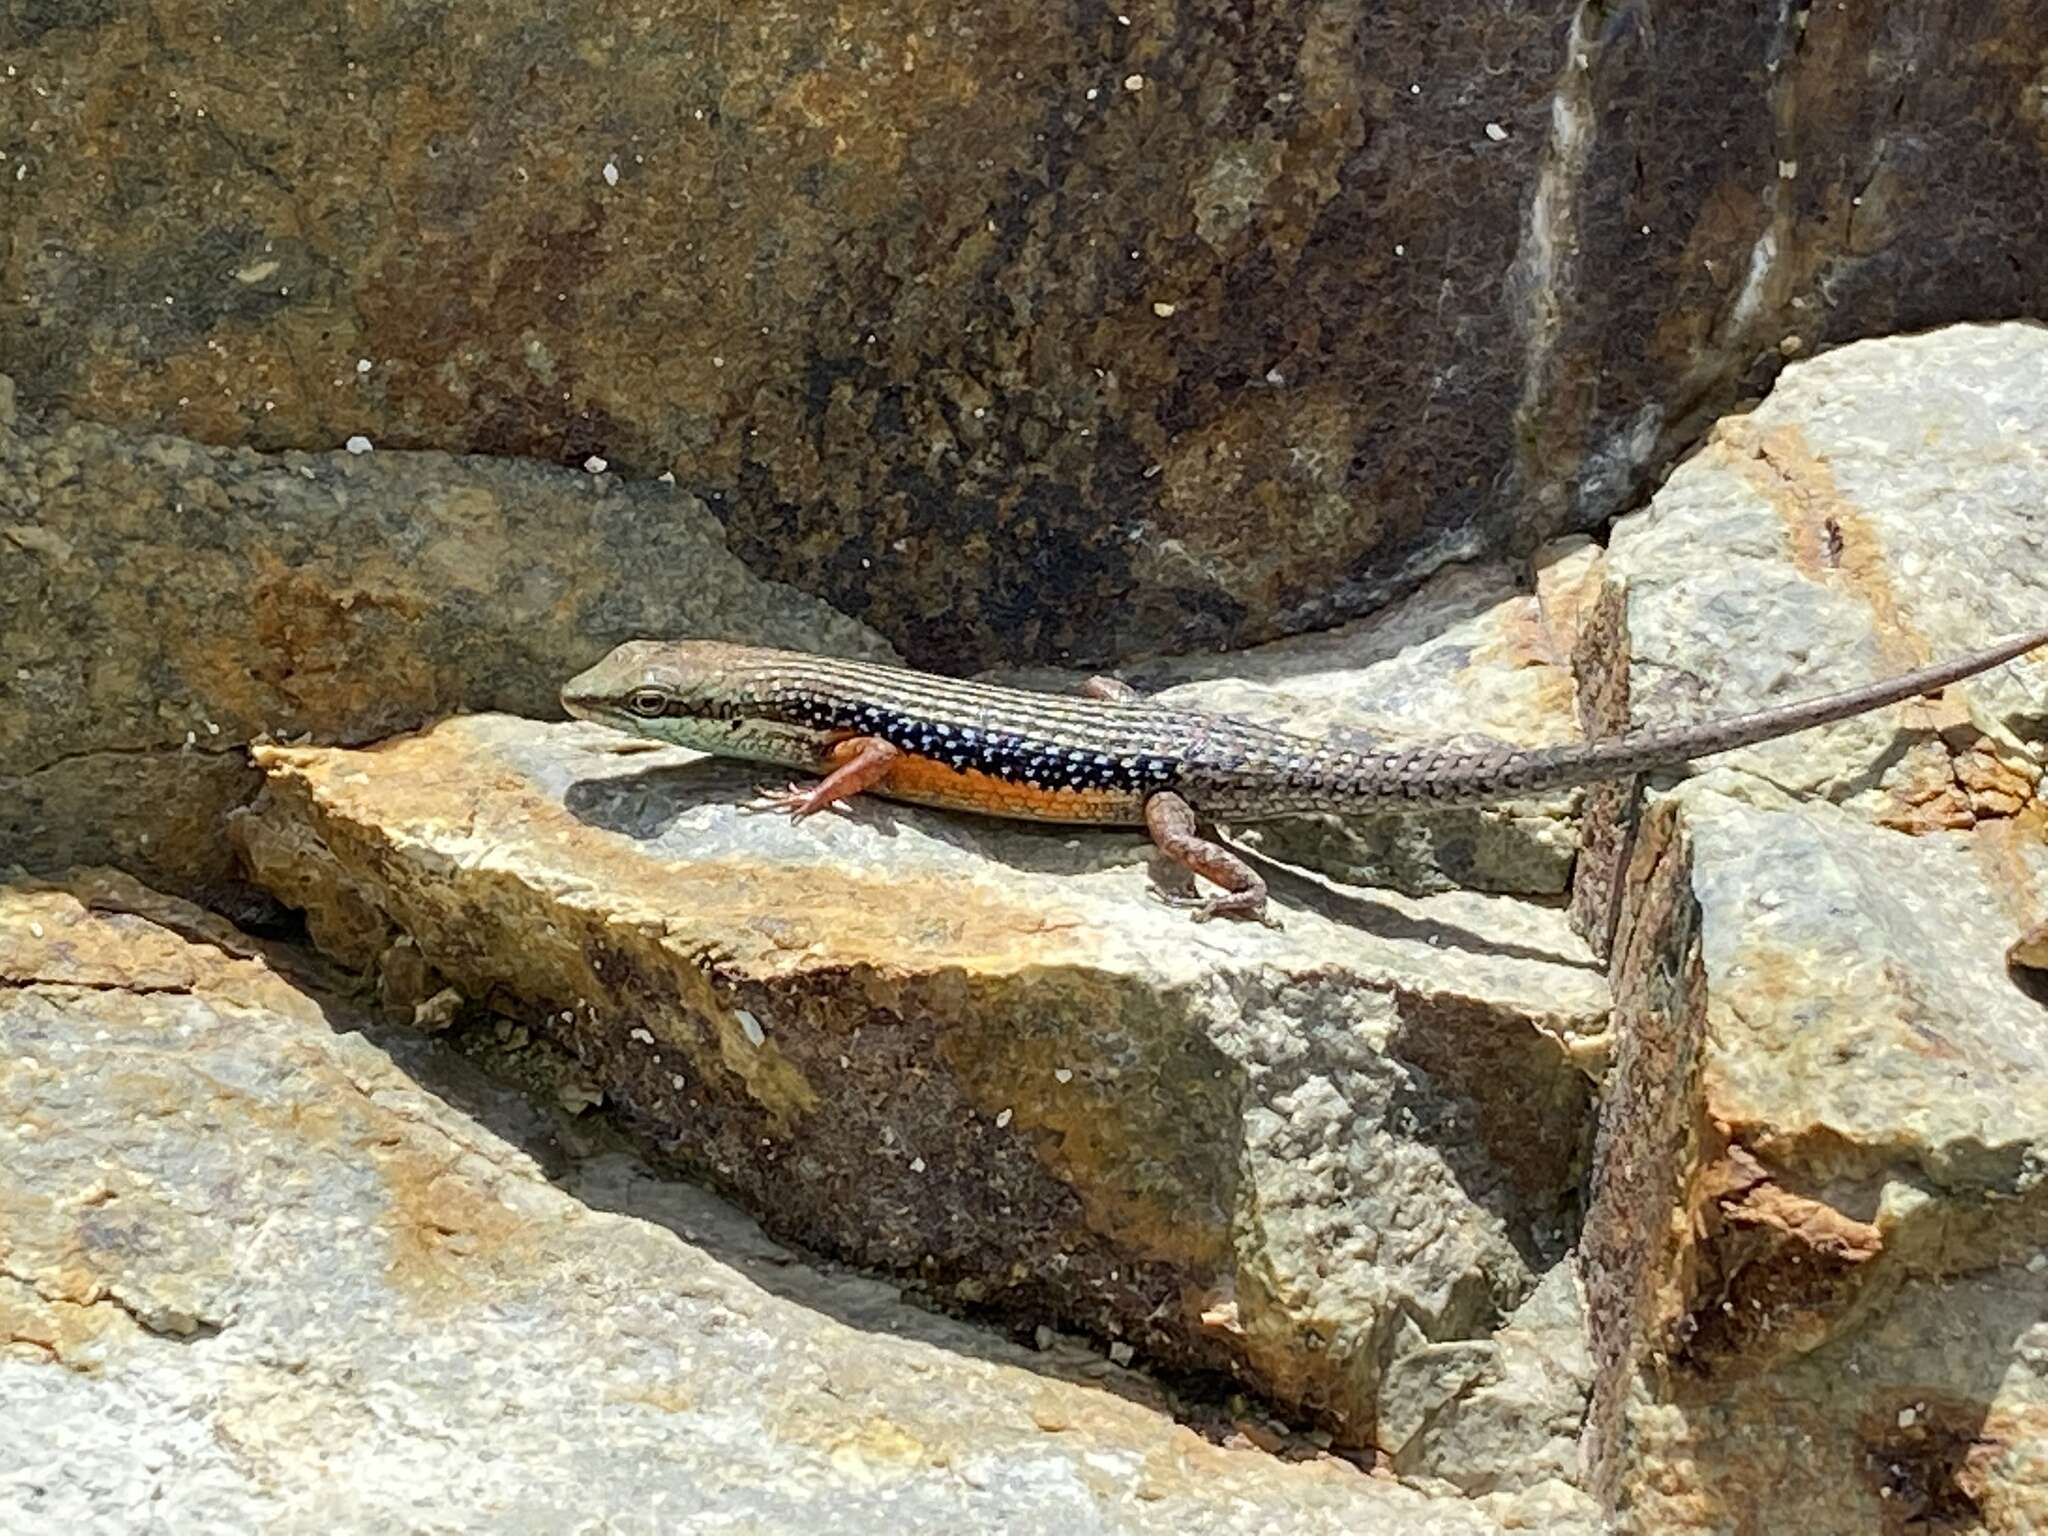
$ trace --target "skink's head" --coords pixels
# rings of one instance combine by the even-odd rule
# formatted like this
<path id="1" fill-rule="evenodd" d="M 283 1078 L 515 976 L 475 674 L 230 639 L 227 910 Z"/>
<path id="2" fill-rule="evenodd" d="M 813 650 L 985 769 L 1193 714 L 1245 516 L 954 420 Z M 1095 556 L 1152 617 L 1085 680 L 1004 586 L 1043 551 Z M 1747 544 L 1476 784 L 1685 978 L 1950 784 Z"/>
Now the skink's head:
<path id="1" fill-rule="evenodd" d="M 570 716 L 701 751 L 795 767 L 812 766 L 830 742 L 824 733 L 781 719 L 768 701 L 781 653 L 723 642 L 634 640 L 624 643 L 561 688 L 561 704 Z"/>

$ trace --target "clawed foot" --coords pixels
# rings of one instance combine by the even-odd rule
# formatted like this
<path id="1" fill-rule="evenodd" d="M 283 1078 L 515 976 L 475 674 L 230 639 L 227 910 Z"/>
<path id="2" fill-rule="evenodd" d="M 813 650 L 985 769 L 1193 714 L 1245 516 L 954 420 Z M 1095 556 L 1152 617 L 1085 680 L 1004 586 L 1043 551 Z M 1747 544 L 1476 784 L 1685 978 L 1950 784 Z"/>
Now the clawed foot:
<path id="1" fill-rule="evenodd" d="M 779 790 L 764 786 L 757 787 L 757 799 L 744 808 L 755 813 L 782 812 L 794 822 L 800 821 L 817 812 L 838 805 L 835 801 L 819 801 L 817 794 L 818 786 L 807 786 L 791 783 Z"/>
<path id="2" fill-rule="evenodd" d="M 1208 898 L 1192 891 L 1155 891 L 1155 897 L 1166 905 L 1189 911 L 1193 921 L 1205 922 L 1220 916 L 1250 919 L 1269 929 L 1279 931 L 1282 925 L 1267 909 L 1266 893 L 1262 891 L 1234 892 Z"/>

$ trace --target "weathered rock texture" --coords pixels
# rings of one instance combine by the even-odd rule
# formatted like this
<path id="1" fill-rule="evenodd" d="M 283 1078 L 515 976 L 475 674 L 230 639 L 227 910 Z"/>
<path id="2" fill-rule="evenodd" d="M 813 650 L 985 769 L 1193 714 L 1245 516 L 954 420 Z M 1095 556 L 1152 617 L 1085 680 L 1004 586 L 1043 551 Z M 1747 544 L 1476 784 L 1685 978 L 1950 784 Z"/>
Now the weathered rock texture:
<path id="1" fill-rule="evenodd" d="M 244 748 L 258 736 L 361 742 L 478 706 L 556 714 L 559 682 L 624 638 L 693 632 L 885 657 L 888 648 L 857 624 L 786 588 L 757 580 L 725 549 L 721 529 L 699 501 L 672 488 L 505 462 L 421 454 L 262 455 L 60 421 L 44 426 L 17 412 L 0 378 L 0 858 L 47 868 L 108 859 L 182 889 L 220 898 L 232 871 L 219 817 L 256 787 Z"/>
<path id="2" fill-rule="evenodd" d="M 2039 989 L 2007 956 L 2048 918 L 2048 814 L 2038 789 L 2048 738 L 2048 663 L 2034 655 L 1924 702 L 1731 756 L 1658 803 L 1640 825 L 1616 968 L 1618 1059 L 1606 1088 L 1583 1262 L 1599 1372 L 1587 1442 L 1594 1478 L 1641 1530 L 2032 1531 L 2048 1524 L 2048 1016 Z M 1728 423 L 1611 542 L 1609 571 L 1626 589 L 1637 716 L 1665 719 L 1857 681 L 2035 623 L 2048 607 L 2048 331 L 2009 325 L 1855 346 L 1791 371 L 1757 413 Z"/>
<path id="3" fill-rule="evenodd" d="M 1513 1345 L 1492 1338 L 1561 1263 L 1572 1237 L 1606 1013 L 1606 986 L 1554 909 L 1471 895 L 1364 895 L 1296 877 L 1277 890 L 1286 930 L 1208 924 L 1151 900 L 1141 837 L 1003 829 L 879 804 L 795 826 L 744 809 L 752 778 L 675 749 L 620 754 L 605 731 L 475 716 L 369 750 L 260 748 L 266 795 L 235 823 L 257 880 L 306 913 L 319 944 L 359 970 L 427 965 L 415 992 L 451 985 L 556 1035 L 611 1097 L 783 1237 L 912 1280 L 945 1300 L 1083 1328 L 1167 1366 L 1234 1372 L 1266 1397 L 1409 1469 L 1483 1489 L 1568 1471 L 1584 1392 L 1566 1349 L 1551 1372 L 1511 1369 Z M 1567 1294 L 1542 1301 L 1520 1338 L 1553 1337 Z"/>
<path id="4" fill-rule="evenodd" d="M 772 9 L 632 0 L 595 10 L 482 0 L 426 9 L 343 2 L 309 41 L 295 6 L 98 0 L 1 12 L 0 352 L 33 404 L 220 444 L 319 450 L 346 439 L 673 471 L 725 519 L 743 559 L 868 621 L 914 659 L 951 668 L 1241 642 L 1354 615 L 1435 565 L 1598 522 L 1785 356 L 1878 332 L 2026 312 L 2048 288 L 2048 169 L 2037 0 L 1920 7 L 1664 1 L 1081 8 L 915 1 Z"/>
<path id="5" fill-rule="evenodd" d="M 0 1521 L 10 1530 L 566 1531 L 822 1530 L 1237 1534 L 1248 1526 L 1340 1536 L 1478 1536 L 1531 1528 L 1591 1536 L 1588 1501 L 1556 1481 L 1472 1500 L 1427 1496 L 1329 1457 L 1303 1464 L 1210 1443 L 1138 1402 L 1072 1380 L 1069 1345 L 1038 1353 L 908 1307 L 878 1282 L 809 1271 L 728 1208 L 605 1148 L 601 1135 L 533 1112 L 415 1039 L 379 1049 L 344 1002 L 290 981 L 225 924 L 116 876 L 0 886 Z M 1103 1384 L 1143 1397 L 1143 1380 L 1097 1361 Z"/>

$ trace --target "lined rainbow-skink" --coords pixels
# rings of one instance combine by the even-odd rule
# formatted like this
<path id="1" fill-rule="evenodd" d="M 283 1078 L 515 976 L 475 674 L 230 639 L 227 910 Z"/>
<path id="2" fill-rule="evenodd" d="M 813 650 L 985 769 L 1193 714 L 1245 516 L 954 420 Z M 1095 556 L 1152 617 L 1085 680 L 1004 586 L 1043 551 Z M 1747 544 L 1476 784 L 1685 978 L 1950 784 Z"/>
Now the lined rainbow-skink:
<path id="1" fill-rule="evenodd" d="M 765 803 L 800 819 L 861 792 L 950 810 L 1038 822 L 1144 826 L 1164 855 L 1222 888 L 1222 896 L 1167 895 L 1196 914 L 1265 917 L 1267 885 L 1245 861 L 1201 833 L 1206 822 L 1242 823 L 1313 813 L 1362 814 L 1494 801 L 1581 783 L 1625 777 L 1819 726 L 1938 689 L 2048 644 L 2045 628 L 1874 684 L 1773 708 L 1607 739 L 1537 748 L 1428 746 L 1371 751 L 1145 700 L 1115 679 L 1094 678 L 1076 695 L 1052 694 L 937 676 L 886 665 L 709 641 L 628 641 L 563 687 L 562 705 L 573 716 L 707 753 L 821 775 L 821 782 L 770 793 Z"/>

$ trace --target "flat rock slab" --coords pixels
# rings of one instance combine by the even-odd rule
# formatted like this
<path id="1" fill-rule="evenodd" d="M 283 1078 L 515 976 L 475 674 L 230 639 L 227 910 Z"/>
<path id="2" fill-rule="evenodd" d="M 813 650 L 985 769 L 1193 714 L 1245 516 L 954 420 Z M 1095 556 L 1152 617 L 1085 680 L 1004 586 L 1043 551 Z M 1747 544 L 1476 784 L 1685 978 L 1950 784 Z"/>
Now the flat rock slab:
<path id="1" fill-rule="evenodd" d="M 1044 1373 L 1034 1353 L 905 1305 L 877 1282 L 809 1271 L 721 1203 L 613 1155 L 543 1169 L 494 1126 L 543 1140 L 508 1101 L 469 1084 L 459 1111 L 363 1034 L 346 1004 L 290 981 L 222 922 L 111 874 L 0 886 L 0 1423 L 0 1480 L 10 1521 L 37 1530 L 566 1531 L 822 1530 L 1233 1533 L 1248 1529 L 1469 1536 L 1526 1528 L 1591 1533 L 1586 1499 L 1557 1483 L 1477 1500 L 1430 1496 L 1331 1458 L 1301 1464 L 1213 1444 L 1135 1401 Z M 423 1042 L 398 1040 L 408 1060 L 431 1061 Z"/>
<path id="2" fill-rule="evenodd" d="M 2048 708 L 2048 661 L 2035 654 L 1917 702 L 1728 756 L 1654 805 L 1635 837 L 1634 892 L 1616 961 L 1617 1037 L 1585 1247 L 1599 1376 L 1588 1444 L 1596 1482 L 1634 1508 L 1642 1530 L 2032 1530 L 2048 1523 L 2048 1395 L 2040 1369 L 2048 1304 L 2048 1016 L 2038 978 L 2010 961 L 2048 918 L 2048 814 L 2039 791 Z M 1857 345 L 1797 367 L 1754 414 L 1730 421 L 1610 543 L 1609 574 L 1625 586 L 1637 718 L 1662 722 L 1870 680 L 2035 624 L 2047 608 L 2048 330 L 2005 324 Z"/>
<path id="3" fill-rule="evenodd" d="M 1492 1335 L 1556 1267 L 1571 1239 L 1606 1017 L 1606 985 L 1555 909 L 1465 894 L 1416 899 L 1345 891 L 1300 877 L 1277 890 L 1284 931 L 1191 919 L 1151 898 L 1146 845 L 1134 835 L 1019 830 L 872 803 L 796 826 L 745 810 L 753 778 L 676 749 L 638 751 L 596 728 L 473 716 L 367 750 L 262 748 L 267 793 L 237 827 L 256 877 L 309 916 L 316 941 L 354 966 L 385 969 L 402 947 L 459 990 L 548 1028 L 584 1059 L 602 1088 L 783 1235 L 1007 1317 L 1076 1325 L 1165 1365 L 1234 1371 L 1274 1400 L 1319 1417 L 1345 1440 L 1428 1465 L 1430 1435 L 1480 1407 L 1503 1368 Z M 1563 1455 L 1581 1409 L 1565 1369 L 1543 1408 L 1504 1408 L 1490 1459 L 1444 1473 L 1482 1482 Z"/>

